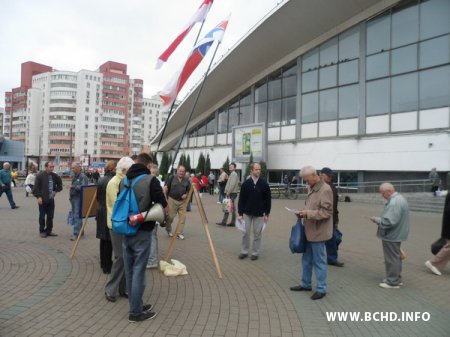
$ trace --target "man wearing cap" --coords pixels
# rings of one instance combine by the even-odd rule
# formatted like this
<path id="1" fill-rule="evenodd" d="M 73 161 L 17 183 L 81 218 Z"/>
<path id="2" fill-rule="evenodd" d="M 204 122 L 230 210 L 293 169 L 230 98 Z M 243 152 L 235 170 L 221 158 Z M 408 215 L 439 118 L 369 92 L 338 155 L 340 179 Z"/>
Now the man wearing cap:
<path id="1" fill-rule="evenodd" d="M 325 166 L 321 171 L 321 176 L 324 181 L 329 185 L 333 193 L 333 217 L 332 215 L 333 223 L 333 237 L 325 242 L 327 257 L 327 261 L 328 265 L 339 267 L 343 267 L 345 263 L 338 261 L 338 245 L 340 242 L 340 237 L 338 244 L 337 229 L 339 220 L 338 213 L 339 215 L 338 206 L 338 193 L 336 188 L 333 183 L 333 181 L 335 174 L 333 170 Z"/>

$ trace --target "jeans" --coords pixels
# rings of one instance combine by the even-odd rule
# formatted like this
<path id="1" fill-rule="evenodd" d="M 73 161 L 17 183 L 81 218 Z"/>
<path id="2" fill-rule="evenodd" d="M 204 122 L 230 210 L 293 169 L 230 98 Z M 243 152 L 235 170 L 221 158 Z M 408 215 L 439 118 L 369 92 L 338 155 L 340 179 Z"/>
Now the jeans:
<path id="1" fill-rule="evenodd" d="M 80 232 L 82 225 L 82 220 L 79 215 L 80 203 L 80 198 L 78 197 L 72 197 L 70 200 L 72 208 L 73 220 L 73 235 L 78 236 Z"/>
<path id="2" fill-rule="evenodd" d="M 301 286 L 307 288 L 311 288 L 311 284 L 312 272 L 314 266 L 314 269 L 317 281 L 316 291 L 322 293 L 326 293 L 327 287 L 326 281 L 327 275 L 327 264 L 325 252 L 325 245 L 323 241 L 317 242 L 310 242 L 308 241 L 306 245 L 306 252 L 303 254 L 302 259 L 303 273 L 301 281 Z"/>
<path id="3" fill-rule="evenodd" d="M 158 251 L 159 253 L 158 244 L 158 239 L 157 234 L 158 224 L 155 224 L 154 228 L 152 231 L 151 243 L 150 248 L 150 252 L 148 260 L 148 264 L 150 265 L 154 265 L 158 263 Z"/>
<path id="4" fill-rule="evenodd" d="M 55 203 L 54 199 L 50 199 L 47 203 L 43 203 L 42 205 L 39 205 L 39 232 L 42 233 L 46 233 L 48 234 L 52 232 L 53 224 L 54 211 L 55 207 Z"/>
<path id="5" fill-rule="evenodd" d="M 10 187 L 7 191 L 3 191 L 1 185 L 0 186 L 0 198 L 3 193 L 7 194 L 6 195 L 8 200 L 11 207 L 11 208 L 15 208 L 16 206 L 15 202 L 14 202 L 11 188 Z"/>
<path id="6" fill-rule="evenodd" d="M 225 185 L 223 185 L 219 184 L 219 202 L 222 203 L 224 198 L 225 198 Z"/>
<path id="7" fill-rule="evenodd" d="M 129 311 L 129 315 L 138 315 L 142 313 L 143 305 L 143 295 L 146 285 L 146 267 L 149 256 L 152 232 L 148 231 L 139 230 L 135 236 L 124 236 L 123 245 L 123 252 L 125 272 L 130 310 Z"/>

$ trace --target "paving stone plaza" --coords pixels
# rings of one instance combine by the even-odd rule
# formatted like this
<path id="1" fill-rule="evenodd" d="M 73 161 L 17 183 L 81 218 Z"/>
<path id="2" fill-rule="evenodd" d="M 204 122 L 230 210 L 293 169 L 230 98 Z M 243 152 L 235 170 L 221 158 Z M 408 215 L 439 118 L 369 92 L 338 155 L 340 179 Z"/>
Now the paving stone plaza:
<path id="1" fill-rule="evenodd" d="M 270 337 L 307 336 L 450 336 L 450 266 L 439 277 L 432 274 L 425 268 L 424 262 L 430 258 L 430 244 L 440 236 L 441 214 L 418 212 L 411 212 L 411 229 L 409 240 L 401 247 L 408 253 L 403 265 L 403 286 L 399 289 L 381 289 L 377 284 L 385 277 L 381 241 L 375 237 L 376 228 L 366 217 L 380 214 L 382 210 L 382 199 L 372 204 L 340 203 L 340 228 L 344 235 L 339 257 L 345 264 L 344 268 L 328 267 L 328 295 L 320 301 L 312 301 L 309 293 L 289 291 L 289 287 L 299 283 L 301 255 L 292 255 L 288 247 L 289 233 L 295 219 L 284 207 L 301 208 L 304 200 L 273 200 L 270 221 L 263 235 L 262 249 L 259 260 L 239 260 L 241 234 L 237 228 L 216 226 L 222 215 L 216 197 L 204 194 L 202 200 L 208 217 L 210 230 L 223 275 L 223 279 L 218 279 L 196 204 L 188 215 L 185 230 L 186 240 L 177 240 L 173 256 L 187 266 L 188 275 L 167 278 L 156 270 L 147 270 L 147 285 L 144 295 L 145 302 L 153 304 L 158 316 L 153 320 L 137 323 L 128 323 L 128 302 L 122 298 L 112 304 L 104 298 L 104 287 L 107 277 L 101 270 L 99 262 L 99 242 L 95 237 L 95 220 L 89 219 L 85 237 L 81 240 L 74 259 L 69 258 L 74 243 L 69 240 L 71 228 L 65 224 L 69 205 L 67 189 L 57 195 L 54 231 L 59 237 L 40 238 L 38 231 L 38 210 L 35 198 L 26 198 L 24 188 L 15 188 L 13 193 L 19 209 L 11 210 L 4 195 L 0 200 L 0 337 L 25 336 L 264 336 Z M 358 320 L 331 321 L 326 317 L 335 312 L 361 313 Z M 164 230 L 159 230 L 160 255 L 164 256 L 169 240 Z M 391 319 L 405 317 L 411 312 L 418 321 L 398 322 Z M 392 316 L 383 318 L 381 312 Z"/>

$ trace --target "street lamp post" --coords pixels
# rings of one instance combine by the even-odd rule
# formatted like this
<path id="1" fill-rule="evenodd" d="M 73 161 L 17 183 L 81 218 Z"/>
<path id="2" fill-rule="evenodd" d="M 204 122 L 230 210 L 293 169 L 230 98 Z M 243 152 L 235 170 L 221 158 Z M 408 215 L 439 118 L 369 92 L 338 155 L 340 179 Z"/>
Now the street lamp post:
<path id="1" fill-rule="evenodd" d="M 73 138 L 73 129 L 71 126 L 70 131 L 70 147 L 69 164 L 69 169 L 70 169 L 72 162 L 72 154 Z"/>

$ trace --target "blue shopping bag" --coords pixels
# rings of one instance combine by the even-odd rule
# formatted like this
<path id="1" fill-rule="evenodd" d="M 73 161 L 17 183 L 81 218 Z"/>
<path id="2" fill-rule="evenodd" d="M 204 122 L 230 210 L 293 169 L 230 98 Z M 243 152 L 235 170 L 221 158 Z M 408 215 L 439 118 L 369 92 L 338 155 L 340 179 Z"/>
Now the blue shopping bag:
<path id="1" fill-rule="evenodd" d="M 292 253 L 304 253 L 306 250 L 306 242 L 307 242 L 304 225 L 303 224 L 300 218 L 299 217 L 296 223 L 292 228 L 289 243 L 289 247 Z"/>

